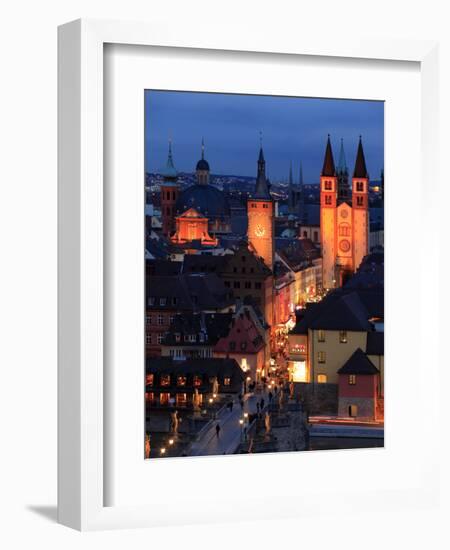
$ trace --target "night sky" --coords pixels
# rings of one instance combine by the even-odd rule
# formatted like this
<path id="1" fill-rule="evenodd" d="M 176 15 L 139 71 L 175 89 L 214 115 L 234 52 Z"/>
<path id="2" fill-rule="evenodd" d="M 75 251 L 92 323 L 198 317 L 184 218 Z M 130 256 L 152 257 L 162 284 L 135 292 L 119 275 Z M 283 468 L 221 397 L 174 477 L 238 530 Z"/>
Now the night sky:
<path id="1" fill-rule="evenodd" d="M 318 181 L 323 160 L 327 135 L 330 133 L 336 164 L 339 156 L 340 139 L 343 137 L 347 163 L 351 174 L 353 169 L 358 137 L 362 134 L 367 166 L 371 179 L 378 179 L 383 166 L 384 144 L 384 102 L 366 101 L 202 93 L 154 91 L 148 90 L 145 94 L 145 122 L 146 168 L 147 172 L 157 172 L 164 167 L 167 157 L 168 138 L 172 137 L 174 162 L 178 171 L 193 172 L 201 153 L 201 139 L 205 139 L 205 157 L 213 174 L 255 176 L 261 130 L 267 175 L 274 181 L 287 179 L 291 159 L 293 164 L 294 182 L 298 180 L 300 159 L 303 164 L 304 183 L 313 183 Z"/>

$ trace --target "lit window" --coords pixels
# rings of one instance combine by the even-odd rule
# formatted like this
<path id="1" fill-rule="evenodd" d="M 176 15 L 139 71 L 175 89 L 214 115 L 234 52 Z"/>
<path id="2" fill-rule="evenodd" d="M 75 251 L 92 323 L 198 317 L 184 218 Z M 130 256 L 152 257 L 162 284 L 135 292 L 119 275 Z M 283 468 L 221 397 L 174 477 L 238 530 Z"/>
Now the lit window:
<path id="1" fill-rule="evenodd" d="M 186 406 L 187 404 L 187 394 L 185 393 L 178 393 L 176 396 L 176 402 L 177 406 Z"/>
<path id="2" fill-rule="evenodd" d="M 347 331 L 340 331 L 339 335 L 339 339 L 340 343 L 347 343 Z"/>
<path id="3" fill-rule="evenodd" d="M 169 403 L 170 397 L 170 393 L 169 393 L 164 392 L 160 394 L 160 405 L 168 405 Z"/>
<path id="4" fill-rule="evenodd" d="M 356 375 L 352 374 L 350 376 L 349 374 L 348 381 L 349 385 L 355 385 L 356 383 Z"/>
<path id="5" fill-rule="evenodd" d="M 198 387 L 201 386 L 202 382 L 202 377 L 198 375 L 194 375 L 193 379 L 193 383 L 194 387 Z"/>
<path id="6" fill-rule="evenodd" d="M 318 354 L 318 362 L 321 363 L 325 363 L 326 361 L 326 352 L 322 351 L 319 351 Z"/>
<path id="7" fill-rule="evenodd" d="M 157 342 L 158 344 L 162 344 L 165 335 L 162 333 L 161 333 L 157 335 Z"/>
<path id="8" fill-rule="evenodd" d="M 177 378 L 177 385 L 180 386 L 185 386 L 186 384 L 187 379 L 186 376 L 182 375 L 179 375 Z"/>
<path id="9" fill-rule="evenodd" d="M 152 392 L 146 392 L 145 394 L 145 398 L 148 403 L 150 404 L 154 404 L 155 400 L 155 394 Z"/>
<path id="10" fill-rule="evenodd" d="M 293 364 L 292 374 L 293 382 L 307 382 L 307 378 L 306 361 L 294 361 Z"/>
<path id="11" fill-rule="evenodd" d="M 154 374 L 147 374 L 146 379 L 146 385 L 149 386 L 153 386 L 154 380 Z"/>
<path id="12" fill-rule="evenodd" d="M 170 384 L 170 380 L 171 378 L 169 374 L 164 374 L 160 376 L 160 385 L 163 386 L 169 386 Z"/>
<path id="13" fill-rule="evenodd" d="M 327 383 L 327 375 L 325 374 L 318 374 L 317 377 L 317 382 L 320 383 Z"/>
<path id="14" fill-rule="evenodd" d="M 325 342 L 325 331 L 323 330 L 319 330 L 318 333 L 318 341 L 321 342 Z"/>
<path id="15" fill-rule="evenodd" d="M 231 382 L 231 378 L 229 377 L 225 377 L 224 380 L 224 385 L 226 386 L 230 386 Z"/>

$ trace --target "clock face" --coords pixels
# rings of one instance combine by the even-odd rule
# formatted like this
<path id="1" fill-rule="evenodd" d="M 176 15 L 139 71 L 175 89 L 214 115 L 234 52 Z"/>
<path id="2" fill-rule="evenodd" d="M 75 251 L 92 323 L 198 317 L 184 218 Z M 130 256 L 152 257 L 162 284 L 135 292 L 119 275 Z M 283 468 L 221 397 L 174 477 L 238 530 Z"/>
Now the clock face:
<path id="1" fill-rule="evenodd" d="M 258 237 L 263 237 L 265 234 L 265 229 L 263 225 L 259 224 L 257 224 L 255 230 L 255 235 Z"/>
<path id="2" fill-rule="evenodd" d="M 349 251 L 351 246 L 349 241 L 345 239 L 343 240 L 341 240 L 339 244 L 339 247 L 342 252 L 347 252 Z"/>
<path id="3" fill-rule="evenodd" d="M 347 210 L 342 210 L 341 213 L 341 217 L 345 219 L 346 218 L 348 217 L 348 213 Z"/>

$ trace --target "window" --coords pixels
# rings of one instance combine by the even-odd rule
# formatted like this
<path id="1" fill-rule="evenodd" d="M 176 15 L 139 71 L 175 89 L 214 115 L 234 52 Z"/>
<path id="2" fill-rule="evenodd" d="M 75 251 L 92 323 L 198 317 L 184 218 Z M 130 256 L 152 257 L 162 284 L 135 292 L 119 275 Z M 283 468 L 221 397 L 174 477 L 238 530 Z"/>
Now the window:
<path id="1" fill-rule="evenodd" d="M 325 181 L 324 185 L 324 189 L 327 191 L 332 191 L 332 182 L 330 181 Z"/>
<path id="2" fill-rule="evenodd" d="M 318 235 L 318 231 L 314 231 L 313 236 L 313 238 L 314 242 L 318 242 L 319 238 Z"/>
<path id="3" fill-rule="evenodd" d="M 327 375 L 325 374 L 318 374 L 317 377 L 317 383 L 327 383 Z"/>
<path id="4" fill-rule="evenodd" d="M 151 315 L 146 315 L 146 324 L 149 325 L 152 323 L 152 319 Z"/>
<path id="5" fill-rule="evenodd" d="M 236 342 L 234 341 L 230 341 L 229 344 L 229 349 L 233 351 L 235 350 L 236 346 Z"/>
<path id="6" fill-rule="evenodd" d="M 162 344 L 163 341 L 165 336 L 164 333 L 161 333 L 157 335 L 157 342 L 158 344 Z"/>
<path id="7" fill-rule="evenodd" d="M 246 273 L 246 268 L 244 267 L 242 267 L 241 271 L 242 273 Z"/>
<path id="8" fill-rule="evenodd" d="M 164 406 L 169 404 L 170 397 L 170 393 L 164 392 L 163 391 L 160 395 L 160 405 Z"/>
<path id="9" fill-rule="evenodd" d="M 252 266 L 250 269 L 250 273 L 254 273 L 254 269 Z"/>
<path id="10" fill-rule="evenodd" d="M 198 375 L 194 375 L 193 379 L 193 383 L 194 387 L 198 387 L 201 386 L 202 382 L 202 377 Z"/>
<path id="11" fill-rule="evenodd" d="M 194 334 L 190 334 L 188 338 L 188 341 L 192 343 L 192 342 L 196 342 L 196 335 Z"/>
<path id="12" fill-rule="evenodd" d="M 231 378 L 229 377 L 225 377 L 224 380 L 224 386 L 230 386 L 231 382 Z"/>
<path id="13" fill-rule="evenodd" d="M 172 305 L 175 305 L 173 306 L 177 305 L 177 297 L 173 297 L 172 300 Z"/>
<path id="14" fill-rule="evenodd" d="M 264 203 L 263 204 L 263 208 L 267 209 L 268 208 L 268 204 Z"/>
<path id="15" fill-rule="evenodd" d="M 155 297 L 149 297 L 148 302 L 149 306 L 154 306 L 155 304 Z"/>
<path id="16" fill-rule="evenodd" d="M 194 295 L 190 297 L 192 298 L 191 299 L 193 304 L 197 304 L 198 302 L 198 296 Z"/>
<path id="17" fill-rule="evenodd" d="M 187 404 L 187 394 L 185 393 L 177 393 L 176 396 L 176 405 L 179 406 L 186 406 Z"/>
<path id="18" fill-rule="evenodd" d="M 169 386 L 170 384 L 170 378 L 171 378 L 169 374 L 162 374 L 160 377 L 160 385 L 163 386 Z"/>
<path id="19" fill-rule="evenodd" d="M 251 207 L 254 208 L 256 208 L 256 204 L 255 203 L 251 203 Z"/>
<path id="20" fill-rule="evenodd" d="M 318 342 L 325 342 L 325 331 L 323 330 L 319 330 L 318 333 Z"/>
<path id="21" fill-rule="evenodd" d="M 155 402 L 155 396 L 154 392 L 146 392 L 145 395 L 146 401 L 150 404 L 154 404 Z"/>
<path id="22" fill-rule="evenodd" d="M 169 315 L 169 323 L 172 324 L 174 320 L 174 315 Z"/>
<path id="23" fill-rule="evenodd" d="M 245 262 L 246 261 L 246 257 L 244 256 L 241 257 L 242 262 Z"/>
<path id="24" fill-rule="evenodd" d="M 347 331 L 340 331 L 339 334 L 339 339 L 340 343 L 347 343 Z"/>
<path id="25" fill-rule="evenodd" d="M 180 342 L 181 338 L 181 337 L 180 333 L 175 333 L 175 340 L 176 342 Z"/>
<path id="26" fill-rule="evenodd" d="M 239 289 L 240 287 L 240 282 L 238 281 L 234 281 L 233 287 L 236 289 Z"/>
<path id="27" fill-rule="evenodd" d="M 339 227 L 339 236 L 350 236 L 350 226 L 347 224 L 340 224 Z"/>
<path id="28" fill-rule="evenodd" d="M 179 375 L 177 378 L 177 386 L 185 386 L 187 381 L 187 380 L 186 376 L 182 375 Z"/>
<path id="29" fill-rule="evenodd" d="M 255 282 L 255 289 L 259 290 L 260 288 L 261 290 L 261 282 Z"/>
<path id="30" fill-rule="evenodd" d="M 318 362 L 321 363 L 325 363 L 326 361 L 326 352 L 322 351 L 319 351 L 318 354 Z"/>
<path id="31" fill-rule="evenodd" d="M 364 183 L 362 182 L 356 182 L 356 191 L 359 192 L 364 192 Z"/>
<path id="32" fill-rule="evenodd" d="M 237 273 L 237 267 L 233 267 L 233 273 Z"/>
<path id="33" fill-rule="evenodd" d="M 159 302 L 161 306 L 165 306 L 167 301 L 167 299 L 165 298 L 160 298 Z"/>
<path id="34" fill-rule="evenodd" d="M 332 203 L 332 197 L 330 195 L 326 195 L 325 198 L 325 205 L 331 205 Z"/>
<path id="35" fill-rule="evenodd" d="M 199 333 L 199 341 L 203 343 L 205 341 L 205 337 L 204 333 L 200 332 L 202 333 Z"/>
<path id="36" fill-rule="evenodd" d="M 154 380 L 154 374 L 151 373 L 146 375 L 146 385 L 149 386 L 153 386 Z"/>
<path id="37" fill-rule="evenodd" d="M 250 281 L 246 281 L 245 284 L 245 289 L 251 289 L 251 283 Z"/>
<path id="38" fill-rule="evenodd" d="M 164 318 L 162 314 L 159 314 L 157 317 L 157 324 L 159 325 L 163 325 Z"/>
<path id="39" fill-rule="evenodd" d="M 146 344 L 150 345 L 151 343 L 152 345 L 152 335 L 151 333 L 147 333 L 146 336 Z"/>
<path id="40" fill-rule="evenodd" d="M 224 284 L 226 288 L 230 288 L 230 281 L 225 281 Z"/>
<path id="41" fill-rule="evenodd" d="M 245 351 L 247 347 L 247 342 L 241 342 L 241 343 L 240 347 L 242 351 Z"/>
<path id="42" fill-rule="evenodd" d="M 350 405 L 349 408 L 349 416 L 352 417 L 356 417 L 358 414 L 358 410 L 357 405 Z"/>
<path id="43" fill-rule="evenodd" d="M 348 381 L 349 385 L 355 385 L 356 383 L 356 375 L 352 374 L 350 376 L 349 374 Z"/>
<path id="44" fill-rule="evenodd" d="M 364 205 L 364 201 L 363 197 L 358 196 L 357 198 L 356 196 L 356 200 L 357 206 L 362 206 Z"/>

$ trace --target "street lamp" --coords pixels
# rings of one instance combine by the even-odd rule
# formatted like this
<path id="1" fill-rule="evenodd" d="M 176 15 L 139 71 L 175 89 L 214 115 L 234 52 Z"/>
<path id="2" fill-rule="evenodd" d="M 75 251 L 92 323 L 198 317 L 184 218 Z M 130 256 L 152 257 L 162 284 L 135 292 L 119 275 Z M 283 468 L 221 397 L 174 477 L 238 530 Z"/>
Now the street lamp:
<path id="1" fill-rule="evenodd" d="M 166 449 L 164 447 L 160 449 L 161 456 L 162 454 L 163 456 L 166 452 Z"/>

